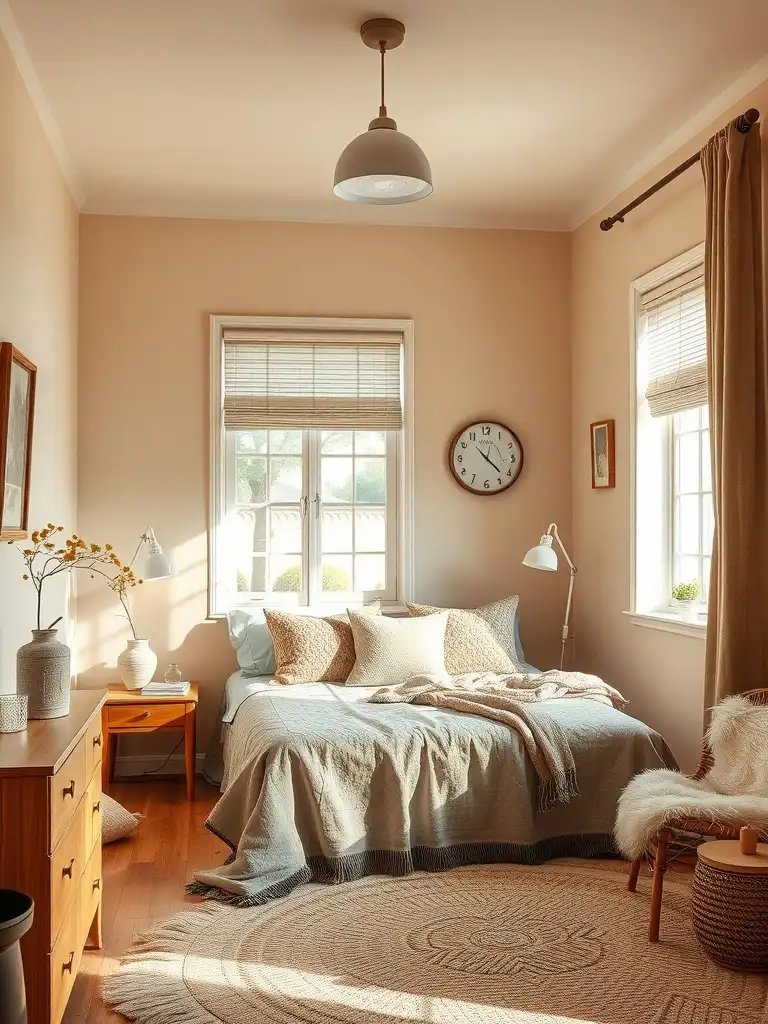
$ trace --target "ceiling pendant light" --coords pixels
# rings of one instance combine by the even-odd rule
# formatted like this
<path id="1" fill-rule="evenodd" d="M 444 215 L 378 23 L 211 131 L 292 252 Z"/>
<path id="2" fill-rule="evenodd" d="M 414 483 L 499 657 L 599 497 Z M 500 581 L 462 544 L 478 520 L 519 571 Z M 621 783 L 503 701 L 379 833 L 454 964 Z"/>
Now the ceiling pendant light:
<path id="1" fill-rule="evenodd" d="M 404 41 L 405 29 L 401 22 L 385 18 L 368 20 L 361 26 L 360 35 L 366 46 L 379 50 L 381 61 L 381 97 L 378 117 L 370 122 L 368 130 L 354 139 L 343 151 L 336 165 L 333 191 L 336 196 L 347 201 L 377 205 L 391 205 L 412 202 L 425 198 L 433 192 L 431 170 L 427 157 L 413 139 L 397 130 L 397 123 L 387 115 L 384 94 L 384 60 L 386 52 L 397 47 Z"/>

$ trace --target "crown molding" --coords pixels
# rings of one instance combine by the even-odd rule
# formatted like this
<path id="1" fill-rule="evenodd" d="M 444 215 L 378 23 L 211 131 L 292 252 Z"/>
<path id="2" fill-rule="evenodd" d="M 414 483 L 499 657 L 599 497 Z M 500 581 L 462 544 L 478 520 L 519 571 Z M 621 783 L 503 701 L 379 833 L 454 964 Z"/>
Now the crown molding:
<path id="1" fill-rule="evenodd" d="M 592 200 L 584 205 L 570 221 L 569 230 L 574 231 L 598 212 L 603 212 L 623 194 L 688 142 L 722 116 L 739 101 L 768 79 L 768 57 L 765 57 L 736 80 L 727 88 L 667 137 L 641 160 L 628 169 L 621 177 L 594 194 Z"/>
<path id="2" fill-rule="evenodd" d="M 77 209 L 81 210 L 85 203 L 85 191 L 70 154 L 59 129 L 8 0 L 0 0 L 0 32 L 4 37 L 42 127 Z"/>

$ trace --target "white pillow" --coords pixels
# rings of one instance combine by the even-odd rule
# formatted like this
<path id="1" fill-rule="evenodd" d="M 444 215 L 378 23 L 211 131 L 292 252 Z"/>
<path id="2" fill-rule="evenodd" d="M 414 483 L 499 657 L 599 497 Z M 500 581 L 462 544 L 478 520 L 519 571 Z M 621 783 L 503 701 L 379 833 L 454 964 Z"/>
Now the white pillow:
<path id="1" fill-rule="evenodd" d="M 356 661 L 345 685 L 355 686 L 380 686 L 401 684 L 413 676 L 422 674 L 445 675 L 445 632 L 448 619 L 448 611 L 424 617 L 395 619 L 362 614 L 350 609 L 348 614 L 354 640 Z"/>

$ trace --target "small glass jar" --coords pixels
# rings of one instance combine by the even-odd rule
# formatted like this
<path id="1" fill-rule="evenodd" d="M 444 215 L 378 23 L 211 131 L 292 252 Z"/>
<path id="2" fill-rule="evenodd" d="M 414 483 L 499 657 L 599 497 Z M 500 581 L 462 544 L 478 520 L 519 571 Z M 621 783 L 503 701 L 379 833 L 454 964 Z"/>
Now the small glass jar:
<path id="1" fill-rule="evenodd" d="M 171 663 L 164 675 L 164 679 L 166 683 L 179 683 L 182 679 L 182 674 L 177 663 Z"/>

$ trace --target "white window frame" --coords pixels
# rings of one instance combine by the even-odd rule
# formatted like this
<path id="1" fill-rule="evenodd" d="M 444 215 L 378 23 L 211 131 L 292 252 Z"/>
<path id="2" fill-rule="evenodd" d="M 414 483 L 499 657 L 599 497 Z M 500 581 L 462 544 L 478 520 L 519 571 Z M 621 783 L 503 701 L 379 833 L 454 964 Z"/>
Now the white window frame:
<path id="1" fill-rule="evenodd" d="M 223 379 L 224 333 L 231 330 L 268 329 L 328 331 L 352 331 L 363 334 L 370 333 L 374 342 L 381 332 L 398 332 L 403 338 L 402 392 L 403 404 L 403 426 L 396 436 L 396 460 L 388 459 L 388 471 L 397 473 L 397 496 L 395 522 L 388 526 L 388 545 L 394 531 L 396 541 L 397 588 L 394 599 L 382 603 L 382 611 L 392 614 L 406 612 L 406 603 L 414 598 L 414 498 L 413 320 L 381 319 L 212 315 L 210 319 L 210 482 L 208 542 L 208 618 L 222 618 L 231 608 L 240 607 L 253 610 L 276 603 L 271 598 L 264 602 L 249 601 L 224 607 L 219 595 L 217 564 L 217 539 L 223 527 L 227 509 L 226 478 L 227 435 L 223 418 Z M 305 614 L 328 614 L 347 606 L 346 602 L 338 606 L 330 602 L 313 605 L 291 605 L 291 610 Z M 313 466 L 311 456 L 305 464 Z"/>
<path id="2" fill-rule="evenodd" d="M 698 622 L 684 622 L 670 601 L 673 568 L 674 486 L 673 430 L 670 416 L 652 420 L 645 397 L 638 389 L 638 348 L 642 295 L 704 263 L 704 247 L 701 243 L 630 283 L 629 310 L 630 368 L 630 574 L 629 609 L 626 613 L 635 625 L 702 638 L 707 634 L 705 616 Z M 643 544 L 643 572 L 638 572 L 638 547 Z M 653 474 L 650 468 L 660 461 L 664 472 Z M 639 433 L 643 434 L 643 451 L 638 450 Z M 638 492 L 638 481 L 647 491 Z M 642 530 L 647 531 L 644 538 L 639 536 Z"/>

